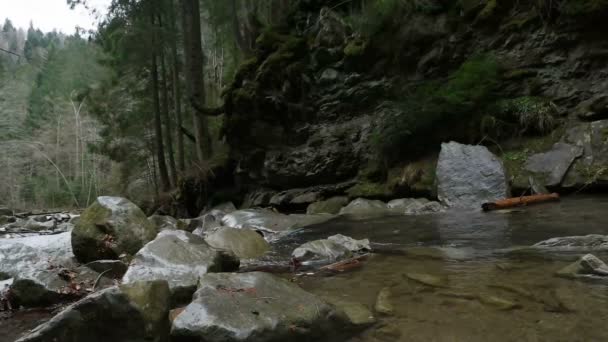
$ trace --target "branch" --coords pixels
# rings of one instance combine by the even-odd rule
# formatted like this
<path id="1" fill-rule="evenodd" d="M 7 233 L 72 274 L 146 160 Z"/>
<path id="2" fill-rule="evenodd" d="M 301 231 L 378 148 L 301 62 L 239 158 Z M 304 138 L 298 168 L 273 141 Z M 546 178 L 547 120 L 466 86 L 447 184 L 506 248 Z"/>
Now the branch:
<path id="1" fill-rule="evenodd" d="M 196 110 L 197 114 L 201 115 L 212 116 L 218 116 L 224 114 L 225 110 L 223 105 L 219 107 L 216 107 L 212 108 L 200 106 L 194 99 L 190 99 L 191 104 L 194 109 Z"/>
<path id="2" fill-rule="evenodd" d="M 22 56 L 14 52 L 0 48 L 0 51 L 10 54 L 14 55 L 18 57 L 22 57 Z"/>
<path id="3" fill-rule="evenodd" d="M 186 129 L 185 127 L 181 126 L 180 125 L 180 129 L 183 134 L 193 142 L 197 141 L 196 140 L 193 134 Z"/>

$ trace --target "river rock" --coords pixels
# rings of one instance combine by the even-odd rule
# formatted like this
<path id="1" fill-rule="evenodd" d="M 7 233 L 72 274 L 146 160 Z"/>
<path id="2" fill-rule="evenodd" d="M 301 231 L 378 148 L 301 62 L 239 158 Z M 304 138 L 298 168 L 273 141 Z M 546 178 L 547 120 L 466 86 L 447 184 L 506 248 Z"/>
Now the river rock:
<path id="1" fill-rule="evenodd" d="M 377 313 L 385 315 L 389 315 L 393 314 L 394 309 L 391 300 L 392 294 L 390 288 L 386 287 L 381 289 L 377 296 L 374 308 Z"/>
<path id="2" fill-rule="evenodd" d="M 218 342 L 245 341 L 293 341 L 297 340 L 318 341 L 329 341 L 336 340 L 336 334 L 349 324 L 347 319 L 330 305 L 286 280 L 266 273 L 253 272 L 251 273 L 225 273 L 207 274 L 201 277 L 200 285 L 194 296 L 193 302 L 182 311 L 173 322 L 171 334 L 174 341 L 195 341 Z"/>
<path id="3" fill-rule="evenodd" d="M 403 199 L 396 199 L 391 201 L 387 204 L 387 208 L 394 213 L 398 213 L 408 215 L 418 215 L 434 213 L 445 211 L 443 207 L 439 202 L 431 201 L 427 199 L 423 198 L 405 198 Z"/>
<path id="4" fill-rule="evenodd" d="M 188 224 L 182 221 L 170 216 L 162 215 L 153 215 L 147 218 L 156 228 L 158 232 L 165 230 L 187 230 Z"/>
<path id="5" fill-rule="evenodd" d="M 556 143 L 550 151 L 533 155 L 528 158 L 524 167 L 526 171 L 534 175 L 534 179 L 539 181 L 546 186 L 550 187 L 560 185 L 573 162 L 583 154 L 583 147 L 563 143 Z"/>
<path id="6" fill-rule="evenodd" d="M 112 341 L 117 342 L 164 342 L 168 341 L 169 324 L 168 320 L 169 308 L 169 289 L 167 283 L 163 281 L 144 282 L 113 287 L 93 294 L 67 307 L 49 321 L 41 325 L 25 336 L 17 342 L 48 342 L 52 341 L 71 342 L 83 341 L 100 342 Z"/>
<path id="7" fill-rule="evenodd" d="M 249 228 L 255 230 L 261 231 L 266 237 L 271 238 L 277 236 L 278 234 L 285 233 L 293 229 L 324 222 L 332 218 L 332 215 L 325 214 L 307 215 L 297 214 L 287 215 L 275 212 L 271 210 L 263 209 L 247 209 L 245 210 L 238 210 L 223 217 L 221 221 L 224 226 L 235 228 Z"/>
<path id="8" fill-rule="evenodd" d="M 421 273 L 406 273 L 405 276 L 409 279 L 427 286 L 435 287 L 440 288 L 447 287 L 448 282 L 447 278 L 439 276 L 429 274 Z"/>
<path id="9" fill-rule="evenodd" d="M 237 210 L 236 206 L 231 202 L 226 202 L 219 204 L 212 207 L 211 209 L 202 211 L 198 216 L 202 216 L 209 213 L 214 214 L 214 216 L 218 216 L 221 214 L 223 215 L 228 214 Z M 220 218 L 221 220 L 221 217 L 217 217 Z"/>
<path id="10" fill-rule="evenodd" d="M 346 236 L 339 234 L 325 239 L 308 242 L 295 249 L 291 256 L 300 261 L 313 260 L 321 260 L 329 262 L 345 259 L 351 257 L 355 253 L 359 253 L 366 252 L 371 250 L 369 239 L 356 240 Z"/>
<path id="11" fill-rule="evenodd" d="M 497 309 L 506 311 L 521 308 L 521 305 L 517 303 L 504 298 L 499 297 L 491 295 L 482 294 L 478 298 L 481 303 L 491 306 L 496 307 Z"/>
<path id="12" fill-rule="evenodd" d="M 209 272 L 217 272 L 238 270 L 239 260 L 233 255 L 215 249 L 208 245 L 202 238 L 183 231 L 162 231 L 157 238 L 144 246 L 134 257 L 129 268 L 123 278 L 123 283 L 131 283 L 141 281 L 164 280 L 168 282 L 175 302 L 180 302 L 184 300 L 188 300 L 196 289 L 199 277 Z"/>
<path id="13" fill-rule="evenodd" d="M 97 198 L 94 204 L 85 210 L 72 232 L 72 246 L 77 259 L 84 263 L 104 259 L 117 259 L 124 254 L 133 255 L 148 242 L 154 239 L 157 233 L 157 229 L 147 218 L 141 209 L 127 199 L 116 197 L 101 196 Z"/>
<path id="14" fill-rule="evenodd" d="M 237 256 L 238 258 L 247 259 L 260 257 L 266 253 L 270 247 L 267 241 L 257 232 L 248 228 L 239 229 L 224 227 L 222 227 L 206 236 L 205 241 L 212 247 L 230 252 Z"/>
<path id="15" fill-rule="evenodd" d="M 357 198 L 341 209 L 339 213 L 341 215 L 365 216 L 384 215 L 389 212 L 385 203 L 381 201 L 377 200 L 370 200 L 361 198 Z"/>
<path id="16" fill-rule="evenodd" d="M 509 195 L 507 179 L 504 167 L 501 161 L 484 146 L 465 145 L 454 142 L 442 144 L 436 171 L 439 200 L 448 207 L 469 208 L 481 208 L 481 204 L 505 198 Z"/>
<path id="17" fill-rule="evenodd" d="M 122 278 L 128 269 L 128 265 L 122 261 L 118 260 L 98 260 L 93 262 L 86 264 L 86 268 L 87 267 L 95 271 L 95 272 L 102 273 L 108 277 L 116 279 Z"/>
<path id="18" fill-rule="evenodd" d="M 348 198 L 341 196 L 336 196 L 323 201 L 314 202 L 309 205 L 307 209 L 307 214 L 318 214 L 322 213 L 333 214 L 338 214 L 342 208 L 348 204 Z"/>
<path id="19" fill-rule="evenodd" d="M 353 301 L 345 300 L 341 298 L 335 297 L 327 298 L 326 299 L 328 302 L 345 315 L 351 325 L 358 328 L 363 328 L 367 327 L 376 323 L 376 319 L 373 313 L 365 305 Z"/>
<path id="20" fill-rule="evenodd" d="M 570 251 L 589 251 L 608 250 L 608 235 L 589 234 L 591 235 L 579 236 L 570 236 L 553 238 L 539 242 L 533 245 L 534 248 L 549 249 L 559 251 L 559 250 Z"/>
<path id="21" fill-rule="evenodd" d="M 574 263 L 567 266 L 560 270 L 555 273 L 559 276 L 569 278 L 575 278 L 580 277 L 593 276 L 608 277 L 608 266 L 601 260 L 595 256 L 591 254 L 586 254 Z"/>

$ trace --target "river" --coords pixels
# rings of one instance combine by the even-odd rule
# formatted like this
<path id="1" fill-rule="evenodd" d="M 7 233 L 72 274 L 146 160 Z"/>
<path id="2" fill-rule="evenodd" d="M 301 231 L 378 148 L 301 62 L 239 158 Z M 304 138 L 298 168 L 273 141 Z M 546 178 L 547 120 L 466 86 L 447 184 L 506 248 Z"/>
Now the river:
<path id="1" fill-rule="evenodd" d="M 287 260 L 290 252 L 301 243 L 339 233 L 358 239 L 368 238 L 378 249 L 392 252 L 372 254 L 359 270 L 331 276 L 302 276 L 295 279 L 303 288 L 324 298 L 363 304 L 373 311 L 378 293 L 382 290 L 389 292 L 393 312 L 389 315 L 378 315 L 376 324 L 351 340 L 354 341 L 608 341 L 608 331 L 603 325 L 608 314 L 608 283 L 588 282 L 557 277 L 554 273 L 585 253 L 580 251 L 534 252 L 522 248 L 552 237 L 593 234 L 608 234 L 608 196 L 569 196 L 559 202 L 490 213 L 454 211 L 439 214 L 416 216 L 394 216 L 360 219 L 343 217 L 303 229 L 276 244 L 273 258 L 283 261 Z M 22 332 L 50 316 L 44 313 L 21 314 L 14 318 L 0 322 L 0 341 L 11 341 Z M 421 275 L 438 281 L 433 287 L 416 280 Z M 607 251 L 593 251 L 596 256 L 608 261 Z"/>

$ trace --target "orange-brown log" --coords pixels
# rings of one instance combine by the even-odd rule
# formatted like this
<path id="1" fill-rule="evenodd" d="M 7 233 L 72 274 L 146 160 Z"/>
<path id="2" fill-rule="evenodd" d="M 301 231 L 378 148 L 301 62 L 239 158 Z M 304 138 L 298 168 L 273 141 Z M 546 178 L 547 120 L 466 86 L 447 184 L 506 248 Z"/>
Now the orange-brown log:
<path id="1" fill-rule="evenodd" d="M 487 211 L 505 209 L 533 204 L 555 201 L 559 201 L 560 197 L 556 192 L 551 194 L 541 194 L 535 195 L 510 198 L 493 202 L 489 202 L 482 204 L 483 211 Z"/>

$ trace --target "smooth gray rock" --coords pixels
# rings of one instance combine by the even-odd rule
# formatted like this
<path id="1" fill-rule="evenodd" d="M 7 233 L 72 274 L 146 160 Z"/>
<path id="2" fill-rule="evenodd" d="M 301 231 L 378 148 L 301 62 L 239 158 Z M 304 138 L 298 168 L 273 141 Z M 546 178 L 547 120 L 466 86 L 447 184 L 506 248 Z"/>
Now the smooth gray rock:
<path id="1" fill-rule="evenodd" d="M 390 212 L 384 202 L 377 200 L 370 200 L 361 198 L 357 198 L 344 207 L 339 211 L 340 215 L 365 216 L 384 215 Z"/>
<path id="2" fill-rule="evenodd" d="M 567 130 L 565 138 L 565 142 L 582 147 L 583 151 L 582 157 L 576 159 L 570 168 L 561 186 L 575 188 L 588 187 L 597 184 L 602 184 L 608 181 L 608 139 L 606 139 L 606 132 L 608 132 L 608 120 L 601 120 L 587 123 L 582 123 Z"/>
<path id="3" fill-rule="evenodd" d="M 53 341 L 70 342 L 80 342 L 84 341 L 99 342 L 111 341 L 116 342 L 168 342 L 169 324 L 168 320 L 169 306 L 169 288 L 165 281 L 138 283 L 109 288 L 93 294 L 67 307 L 49 321 L 39 326 L 31 332 L 17 341 L 20 342 L 49 342 Z"/>
<path id="4" fill-rule="evenodd" d="M 188 300 L 195 290 L 198 283 L 199 277 L 209 272 L 233 271 L 238 269 L 239 261 L 235 256 L 218 250 L 211 247 L 200 237 L 184 231 L 162 231 L 157 238 L 144 246 L 134 257 L 127 271 L 122 280 L 125 284 L 141 281 L 166 280 L 169 284 L 172 293 L 172 297 L 175 302 L 180 302 L 184 300 Z"/>
<path id="5" fill-rule="evenodd" d="M 509 196 L 508 185 L 504 167 L 501 161 L 484 146 L 465 145 L 454 142 L 442 144 L 436 171 L 439 200 L 448 207 L 467 208 L 481 208 L 482 203 L 503 199 Z"/>
<path id="6" fill-rule="evenodd" d="M 248 341 L 332 341 L 339 340 L 337 334 L 350 324 L 344 315 L 339 313 L 330 305 L 288 281 L 266 273 L 255 272 L 242 274 L 228 273 L 208 274 L 201 277 L 199 288 L 195 293 L 193 302 L 174 320 L 171 333 L 173 341 L 194 341 L 217 342 Z"/>
<path id="7" fill-rule="evenodd" d="M 608 266 L 601 260 L 595 256 L 591 254 L 586 254 L 574 263 L 569 265 L 558 271 L 557 271 L 556 275 L 563 277 L 570 278 L 574 278 L 591 276 L 608 277 Z"/>
<path id="8" fill-rule="evenodd" d="M 331 236 L 326 239 L 311 241 L 303 244 L 292 252 L 292 257 L 299 261 L 318 260 L 328 262 L 332 262 L 351 257 L 355 253 L 360 253 L 367 252 L 371 250 L 369 239 L 356 240 L 346 236 L 339 234 L 337 235 Z"/>
<path id="9" fill-rule="evenodd" d="M 248 209 L 236 211 L 227 215 L 222 218 L 222 225 L 234 228 L 249 228 L 255 230 L 261 231 L 266 237 L 270 239 L 288 231 L 314 224 L 322 223 L 334 217 L 331 215 L 325 214 L 307 215 L 297 214 L 287 215 L 275 212 L 271 210 L 263 209 Z"/>
<path id="10" fill-rule="evenodd" d="M 245 228 L 239 229 L 226 227 L 222 227 L 206 236 L 205 241 L 212 247 L 230 252 L 242 259 L 256 258 L 265 254 L 271 247 L 261 234 L 253 230 Z"/>
<path id="11" fill-rule="evenodd" d="M 570 167 L 575 160 L 583 154 L 583 148 L 578 146 L 562 143 L 556 143 L 550 151 L 533 155 L 528 158 L 524 167 L 526 171 L 534 174 L 535 179 L 540 181 L 546 186 L 556 186 L 560 185 Z"/>
<path id="12" fill-rule="evenodd" d="M 147 218 L 141 209 L 127 199 L 115 197 L 102 196 L 97 198 L 94 204 L 84 211 L 72 232 L 72 245 L 74 253 L 79 261 L 85 263 L 97 260 L 108 259 L 118 259 L 122 254 L 133 255 L 148 242 L 154 239 L 157 233 L 157 229 Z"/>
<path id="13" fill-rule="evenodd" d="M 436 202 L 423 198 L 405 198 L 403 199 L 398 199 L 390 201 L 387 205 L 388 209 L 393 212 L 408 215 L 418 215 L 434 213 L 445 211 L 443 207 L 440 203 Z"/>
<path id="14" fill-rule="evenodd" d="M 42 236 L 35 236 L 11 239 L 0 239 L 0 273 L 4 273 L 14 277 L 26 270 L 46 270 L 60 265 L 64 267 L 76 266 L 70 240 L 70 233 L 61 233 L 61 234 Z"/>
<path id="15" fill-rule="evenodd" d="M 589 251 L 608 250 L 608 235 L 589 234 L 591 235 L 579 236 L 570 236 L 553 238 L 539 242 L 533 245 L 533 247 L 553 250 L 578 251 Z"/>
<path id="16" fill-rule="evenodd" d="M 323 201 L 320 201 L 312 203 L 307 207 L 307 214 L 318 214 L 322 213 L 331 214 L 338 214 L 342 208 L 348 204 L 348 198 L 343 196 L 336 196 Z"/>

